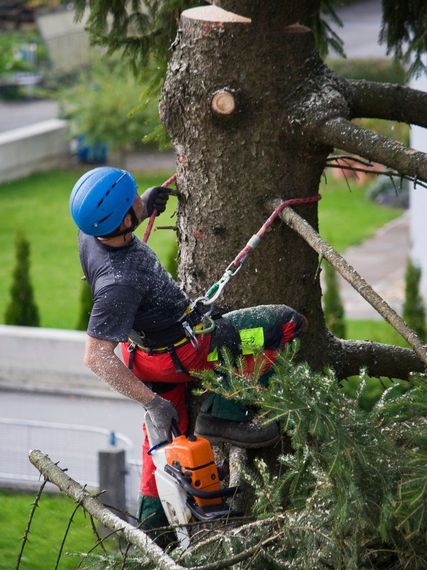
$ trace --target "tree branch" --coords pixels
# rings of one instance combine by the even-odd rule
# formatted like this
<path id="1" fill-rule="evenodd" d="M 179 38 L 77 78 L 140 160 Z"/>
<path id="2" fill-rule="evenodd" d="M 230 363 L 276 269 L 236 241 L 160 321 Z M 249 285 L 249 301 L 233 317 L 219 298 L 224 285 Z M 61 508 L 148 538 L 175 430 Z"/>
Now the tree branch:
<path id="1" fill-rule="evenodd" d="M 395 187 L 396 193 L 398 190 L 394 182 L 394 178 L 400 179 L 400 183 L 404 180 L 411 181 L 414 185 L 415 189 L 417 185 L 427 189 L 427 183 L 413 178 L 412 176 L 403 175 L 396 171 L 387 169 L 379 171 L 375 169 L 375 164 L 371 163 L 366 163 L 369 165 L 365 167 L 355 167 L 350 162 L 354 162 L 362 164 L 365 162 L 356 157 L 349 157 L 343 158 L 331 156 L 328 157 L 325 167 L 329 168 L 333 168 L 342 170 L 344 175 L 344 170 L 352 171 L 356 173 L 363 173 L 378 176 L 387 176 Z M 331 162 L 336 160 L 336 163 Z"/>
<path id="2" fill-rule="evenodd" d="M 348 80 L 348 85 L 347 100 L 349 104 L 352 118 L 361 117 L 376 118 L 401 122 L 427 127 L 427 93 L 399 85 L 386 83 L 362 80 Z"/>
<path id="3" fill-rule="evenodd" d="M 366 368 L 369 375 L 378 377 L 383 376 L 397 378 L 407 380 L 411 372 L 425 372 L 425 366 L 415 353 L 410 349 L 367 341 L 362 341 L 342 340 L 331 335 L 328 355 L 330 363 L 336 373 L 337 377 L 341 379 L 353 375 L 359 374 L 361 368 Z"/>
<path id="4" fill-rule="evenodd" d="M 402 174 L 410 176 L 416 179 L 420 178 L 427 182 L 427 154 L 417 151 L 362 127 L 355 125 L 343 118 L 335 118 L 327 121 L 321 125 L 316 127 L 314 135 L 319 142 L 354 153 L 373 161 L 378 162 L 396 170 Z"/>
<path id="5" fill-rule="evenodd" d="M 280 218 L 291 228 L 295 231 L 319 254 L 326 258 L 329 263 L 334 267 L 343 278 L 351 284 L 353 288 L 357 290 L 384 319 L 410 344 L 421 361 L 427 364 L 427 347 L 420 340 L 414 331 L 408 327 L 401 317 L 376 293 L 363 277 L 358 274 L 351 265 L 326 242 L 320 236 L 310 225 L 309 223 L 300 216 L 291 208 L 285 208 L 280 214 Z M 281 204 L 282 200 L 272 200 L 269 206 L 274 208 Z"/>
<path id="6" fill-rule="evenodd" d="M 53 483 L 62 491 L 67 495 L 83 506 L 85 510 L 109 529 L 122 532 L 128 542 L 132 544 L 147 555 L 150 559 L 155 562 L 157 568 L 167 570 L 184 570 L 184 567 L 177 564 L 174 560 L 164 553 L 162 549 L 143 532 L 127 523 L 115 515 L 103 505 L 95 498 L 90 495 L 80 484 L 71 478 L 61 469 L 51 461 L 49 457 L 38 450 L 32 450 L 29 454 L 30 461 L 40 472 L 47 480 Z"/>

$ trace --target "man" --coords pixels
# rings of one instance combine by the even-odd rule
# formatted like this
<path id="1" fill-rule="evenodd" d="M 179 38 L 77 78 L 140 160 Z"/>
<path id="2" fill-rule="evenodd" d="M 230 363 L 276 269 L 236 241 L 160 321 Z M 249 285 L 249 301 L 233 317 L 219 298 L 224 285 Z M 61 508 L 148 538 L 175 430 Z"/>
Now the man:
<path id="1" fill-rule="evenodd" d="M 185 385 L 192 380 L 191 372 L 215 368 L 219 349 L 225 345 L 236 356 L 244 342 L 243 328 L 258 341 L 250 343 L 265 347 L 265 370 L 269 367 L 270 360 L 285 344 L 302 333 L 306 325 L 305 318 L 286 306 L 266 306 L 229 313 L 209 324 L 209 330 L 205 330 L 206 321 L 202 311 L 191 307 L 191 302 L 161 265 L 152 250 L 134 235 L 134 229 L 155 210 L 159 213 L 163 212 L 171 190 L 163 187 L 153 187 L 138 197 L 136 181 L 129 172 L 112 167 L 100 167 L 87 172 L 75 184 L 70 199 L 70 211 L 79 230 L 79 252 L 83 271 L 92 291 L 93 305 L 87 332 L 85 363 L 93 372 L 119 392 L 141 403 L 147 411 L 161 439 L 168 440 L 172 421 L 177 420 L 182 433 L 187 430 L 188 420 L 185 398 Z M 243 447 L 264 447 L 272 444 L 279 439 L 278 425 L 274 424 L 263 427 L 257 424 L 251 411 L 240 405 L 211 394 L 204 403 L 196 423 L 196 433 L 206 436 L 214 442 L 230 442 Z M 167 524 L 159 499 L 153 473 L 154 469 L 146 437 L 143 449 L 143 466 L 139 517 L 141 521 L 150 517 L 142 527 L 148 529 Z M 247 370 L 251 368 L 254 359 L 250 347 L 244 350 Z M 117 343 L 122 343 L 123 362 L 114 354 Z"/>

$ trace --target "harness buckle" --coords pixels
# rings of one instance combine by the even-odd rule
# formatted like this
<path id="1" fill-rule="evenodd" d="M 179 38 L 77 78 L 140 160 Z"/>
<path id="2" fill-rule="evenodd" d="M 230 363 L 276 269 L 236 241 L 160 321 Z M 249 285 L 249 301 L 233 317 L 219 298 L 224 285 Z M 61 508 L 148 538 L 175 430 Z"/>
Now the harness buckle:
<path id="1" fill-rule="evenodd" d="M 189 323 L 185 320 L 181 322 L 181 324 L 185 333 L 185 335 L 190 341 L 194 349 L 197 350 L 199 349 L 199 343 L 197 338 L 192 328 Z"/>

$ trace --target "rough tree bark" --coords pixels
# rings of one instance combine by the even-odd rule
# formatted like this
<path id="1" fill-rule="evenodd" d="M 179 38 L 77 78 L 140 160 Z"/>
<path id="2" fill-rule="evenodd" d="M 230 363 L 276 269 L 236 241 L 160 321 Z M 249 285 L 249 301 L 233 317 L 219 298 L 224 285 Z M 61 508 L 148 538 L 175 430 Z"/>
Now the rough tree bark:
<path id="1" fill-rule="evenodd" d="M 334 146 L 377 160 L 412 176 L 427 180 L 427 156 L 353 125 L 349 121 L 356 116 L 375 116 L 375 108 L 380 117 L 425 123 L 425 94 L 394 86 L 382 88 L 371 82 L 346 82 L 327 68 L 316 51 L 311 31 L 298 23 L 318 7 L 319 1 L 301 0 L 276 1 L 214 0 L 213 6 L 194 8 L 183 12 L 161 100 L 161 116 L 177 151 L 177 181 L 181 197 L 178 221 L 180 244 L 179 278 L 191 296 L 202 294 L 214 282 L 265 219 L 267 199 L 311 196 L 317 193 L 326 158 Z M 344 371 L 343 360 L 351 355 L 351 370 L 364 366 L 367 354 L 376 374 L 390 375 L 390 361 L 401 363 L 396 369 L 396 377 L 406 377 L 410 371 L 424 369 L 421 361 L 409 350 L 339 342 L 326 331 L 322 311 L 317 254 L 299 235 L 278 222 L 227 290 L 223 303 L 232 308 L 271 303 L 286 303 L 305 314 L 311 323 L 302 345 L 302 356 L 316 369 L 331 362 Z M 296 208 L 314 229 L 318 228 L 317 204 Z M 413 102 L 413 110 L 405 114 L 400 111 L 403 102 L 407 105 Z M 381 100 L 389 105 L 389 117 L 381 105 Z"/>

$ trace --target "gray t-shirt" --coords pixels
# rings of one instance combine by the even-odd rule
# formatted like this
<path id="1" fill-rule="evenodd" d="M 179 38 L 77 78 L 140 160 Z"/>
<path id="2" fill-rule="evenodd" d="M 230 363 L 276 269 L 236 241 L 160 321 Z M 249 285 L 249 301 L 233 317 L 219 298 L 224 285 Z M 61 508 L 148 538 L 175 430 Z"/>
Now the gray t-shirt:
<path id="1" fill-rule="evenodd" d="M 166 329 L 179 320 L 190 302 L 168 272 L 163 268 L 154 252 L 143 242 L 136 237 L 128 244 L 118 248 L 107 246 L 94 237 L 79 232 L 79 252 L 83 271 L 91 289 L 94 302 L 87 331 L 88 335 L 96 338 L 121 342 L 127 340 L 131 329 L 148 333 Z"/>

